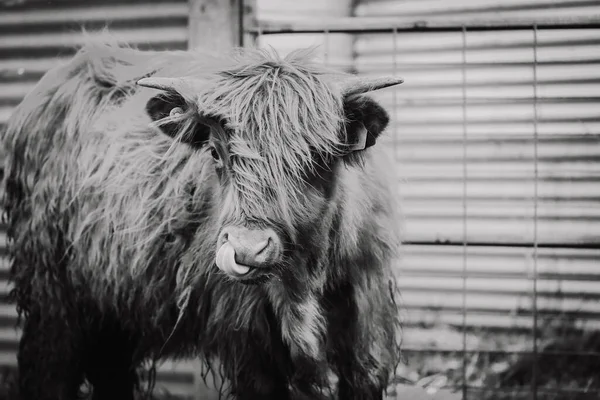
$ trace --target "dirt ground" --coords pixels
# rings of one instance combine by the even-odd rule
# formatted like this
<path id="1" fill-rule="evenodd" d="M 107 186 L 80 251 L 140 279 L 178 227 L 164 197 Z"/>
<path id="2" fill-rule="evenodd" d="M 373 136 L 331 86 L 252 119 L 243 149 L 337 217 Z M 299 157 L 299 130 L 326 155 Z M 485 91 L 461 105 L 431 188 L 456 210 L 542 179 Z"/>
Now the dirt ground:
<path id="1" fill-rule="evenodd" d="M 446 389 L 442 389 L 434 391 L 432 390 L 428 391 L 420 387 L 400 384 L 394 388 L 394 392 L 389 394 L 387 398 L 389 400 L 461 400 L 462 393 L 454 393 Z"/>

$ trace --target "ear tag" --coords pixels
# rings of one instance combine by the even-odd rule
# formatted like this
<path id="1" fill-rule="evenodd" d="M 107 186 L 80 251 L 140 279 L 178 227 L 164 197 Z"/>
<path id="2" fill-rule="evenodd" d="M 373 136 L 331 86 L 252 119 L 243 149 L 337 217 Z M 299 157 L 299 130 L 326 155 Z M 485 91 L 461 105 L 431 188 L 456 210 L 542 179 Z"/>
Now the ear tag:
<path id="1" fill-rule="evenodd" d="M 180 107 L 176 107 L 170 110 L 169 117 L 175 117 L 180 115 L 183 114 L 183 109 Z"/>
<path id="2" fill-rule="evenodd" d="M 365 126 L 361 123 L 359 129 L 358 127 L 357 142 L 349 148 L 352 151 L 357 151 L 364 150 L 366 147 L 367 138 L 368 132 Z"/>

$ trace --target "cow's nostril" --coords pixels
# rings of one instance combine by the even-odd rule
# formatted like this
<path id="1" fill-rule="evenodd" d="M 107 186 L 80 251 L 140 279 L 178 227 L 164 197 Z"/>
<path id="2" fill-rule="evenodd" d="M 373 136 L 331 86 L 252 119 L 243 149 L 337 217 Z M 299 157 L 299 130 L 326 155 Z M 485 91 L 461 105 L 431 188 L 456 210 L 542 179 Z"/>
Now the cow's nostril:
<path id="1" fill-rule="evenodd" d="M 268 251 L 271 243 L 271 238 L 266 238 L 268 239 L 258 245 L 258 250 L 256 254 L 259 255 L 264 252 Z"/>

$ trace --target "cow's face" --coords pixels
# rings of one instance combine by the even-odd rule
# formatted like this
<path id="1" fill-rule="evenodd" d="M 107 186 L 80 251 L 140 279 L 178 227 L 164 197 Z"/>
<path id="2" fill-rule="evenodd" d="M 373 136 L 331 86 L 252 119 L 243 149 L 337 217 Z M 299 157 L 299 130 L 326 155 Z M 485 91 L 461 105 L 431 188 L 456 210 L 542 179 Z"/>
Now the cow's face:
<path id="1" fill-rule="evenodd" d="M 161 130 L 198 150 L 214 168 L 214 203 L 218 211 L 216 249 L 216 265 L 230 277 L 247 282 L 260 282 L 290 269 L 303 270 L 298 266 L 310 264 L 323 244 L 323 227 L 331 197 L 335 190 L 337 169 L 360 158 L 361 152 L 375 144 L 376 138 L 388 124 L 388 115 L 375 101 L 359 94 L 378 88 L 402 82 L 394 80 L 332 82 L 315 68 L 279 60 L 249 66 L 245 65 L 215 74 L 211 79 L 181 79 L 149 78 L 139 81 L 140 85 L 166 90 L 148 102 L 147 110 L 154 120 L 162 120 Z"/>

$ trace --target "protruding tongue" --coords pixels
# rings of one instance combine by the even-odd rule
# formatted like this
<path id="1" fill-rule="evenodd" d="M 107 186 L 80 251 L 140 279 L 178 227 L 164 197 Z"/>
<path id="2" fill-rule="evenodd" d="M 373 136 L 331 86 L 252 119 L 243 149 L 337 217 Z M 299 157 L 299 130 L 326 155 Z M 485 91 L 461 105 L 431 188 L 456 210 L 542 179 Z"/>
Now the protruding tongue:
<path id="1" fill-rule="evenodd" d="M 216 256 L 216 263 L 217 267 L 226 273 L 230 275 L 238 276 L 242 276 L 246 274 L 250 271 L 250 267 L 243 265 L 237 264 L 235 260 L 235 251 L 233 247 L 230 243 L 226 242 L 219 249 Z"/>

